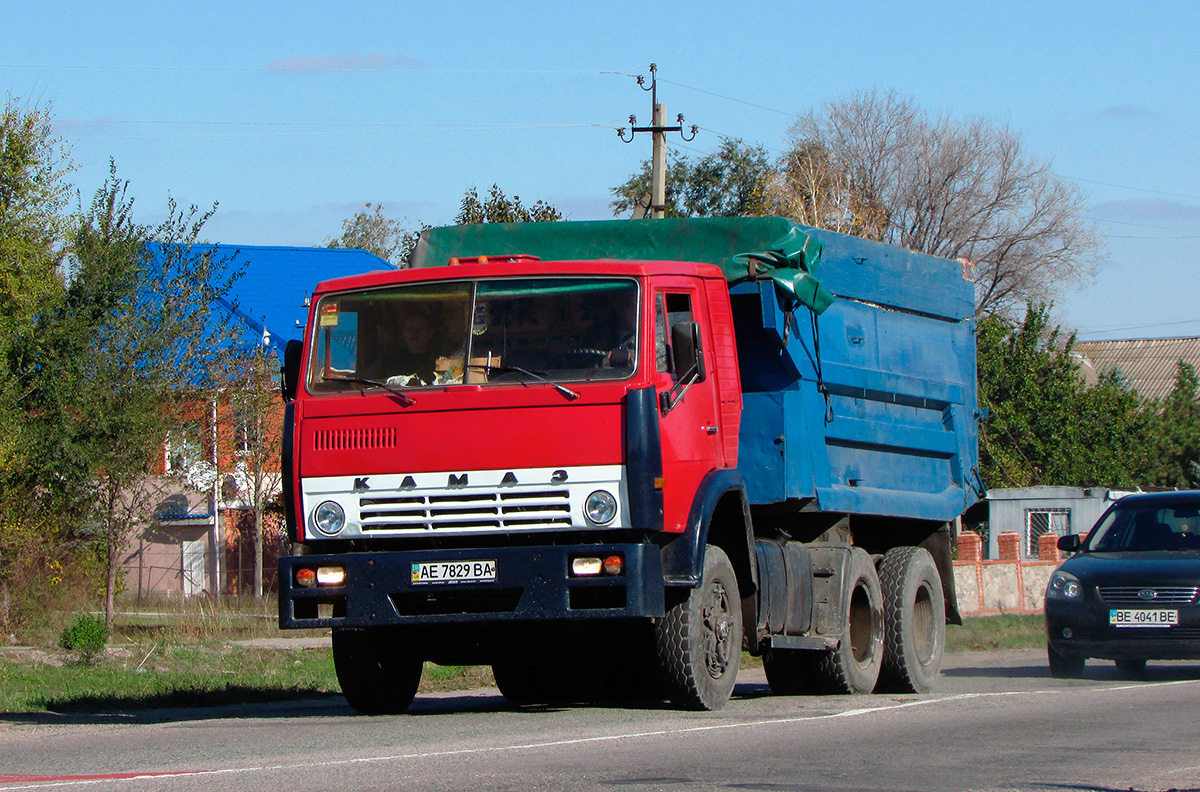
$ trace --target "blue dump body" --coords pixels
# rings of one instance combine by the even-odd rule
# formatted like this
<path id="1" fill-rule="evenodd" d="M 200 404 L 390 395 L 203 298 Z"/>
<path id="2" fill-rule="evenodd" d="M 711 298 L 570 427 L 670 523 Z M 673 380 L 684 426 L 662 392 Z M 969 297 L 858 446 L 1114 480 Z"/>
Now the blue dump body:
<path id="1" fill-rule="evenodd" d="M 756 505 L 813 498 L 818 510 L 947 521 L 952 520 L 978 499 L 978 420 L 972 283 L 964 279 L 960 263 L 839 234 L 805 228 L 823 247 L 817 275 L 836 300 L 819 316 L 800 305 L 787 313 L 789 303 L 769 281 L 744 281 L 730 287 L 744 398 L 738 465 L 745 472 L 749 499 Z"/>

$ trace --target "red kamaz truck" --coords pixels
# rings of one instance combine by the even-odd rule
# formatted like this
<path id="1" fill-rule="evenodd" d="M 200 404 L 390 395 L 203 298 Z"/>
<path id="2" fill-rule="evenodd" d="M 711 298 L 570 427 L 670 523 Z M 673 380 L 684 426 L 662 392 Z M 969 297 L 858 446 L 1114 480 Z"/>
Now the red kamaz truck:
<path id="1" fill-rule="evenodd" d="M 315 288 L 304 341 L 288 345 L 284 370 L 287 428 L 283 452 L 287 522 L 296 553 L 279 560 L 281 628 L 331 628 L 337 675 L 349 704 L 368 714 L 403 711 L 415 694 L 424 663 L 491 665 L 501 693 L 518 702 L 577 696 L 660 695 L 686 708 L 719 709 L 731 695 L 743 650 L 763 657 L 769 685 L 778 693 L 929 689 L 939 673 L 947 621 L 957 621 L 950 554 L 952 522 L 979 497 L 973 289 L 957 263 L 769 218 L 457 226 L 425 231 L 409 268 L 329 281 Z"/>

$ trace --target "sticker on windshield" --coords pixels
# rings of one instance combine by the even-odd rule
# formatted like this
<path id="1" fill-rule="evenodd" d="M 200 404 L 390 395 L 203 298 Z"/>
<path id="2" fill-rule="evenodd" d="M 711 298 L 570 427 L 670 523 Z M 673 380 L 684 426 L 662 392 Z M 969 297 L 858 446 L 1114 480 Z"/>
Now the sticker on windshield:
<path id="1" fill-rule="evenodd" d="M 339 315 L 338 305 L 334 302 L 326 305 L 322 306 L 319 319 L 319 326 L 323 328 L 328 327 L 335 327 L 338 325 Z"/>

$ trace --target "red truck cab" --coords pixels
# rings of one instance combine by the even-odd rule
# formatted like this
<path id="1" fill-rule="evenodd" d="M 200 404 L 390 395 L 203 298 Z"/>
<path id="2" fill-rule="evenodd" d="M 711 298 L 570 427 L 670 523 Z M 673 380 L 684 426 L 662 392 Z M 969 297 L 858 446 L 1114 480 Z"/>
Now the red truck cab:
<path id="1" fill-rule="evenodd" d="M 316 543 L 573 530 L 647 529 L 682 532 L 701 480 L 713 469 L 736 466 L 740 394 L 726 283 L 718 267 L 701 264 L 606 262 L 547 262 L 513 257 L 437 268 L 376 273 L 323 283 L 314 294 L 310 324 L 314 329 L 294 402 L 291 479 L 297 539 Z M 652 389 L 660 414 L 661 475 L 632 484 L 635 498 L 662 492 L 662 516 L 632 513 L 627 460 L 629 429 L 626 411 L 627 393 Z"/>

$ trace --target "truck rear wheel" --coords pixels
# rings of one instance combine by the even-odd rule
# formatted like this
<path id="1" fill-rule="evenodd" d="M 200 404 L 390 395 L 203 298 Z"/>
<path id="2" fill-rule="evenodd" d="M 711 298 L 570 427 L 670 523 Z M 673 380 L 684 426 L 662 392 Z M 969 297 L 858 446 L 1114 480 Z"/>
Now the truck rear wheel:
<path id="1" fill-rule="evenodd" d="M 940 576 L 932 556 L 924 548 L 908 546 L 889 550 L 878 565 L 884 605 L 884 632 L 885 638 L 882 665 L 877 689 L 883 692 L 919 693 L 931 690 L 939 675 L 945 647 L 945 604 Z"/>
<path id="2" fill-rule="evenodd" d="M 840 694 L 869 693 L 875 688 L 882 664 L 884 637 L 882 595 L 879 577 L 870 556 L 861 548 L 853 547 L 847 571 L 849 596 L 845 605 L 845 627 L 838 648 L 818 653 L 814 666 L 813 681 L 814 692 Z"/>
<path id="3" fill-rule="evenodd" d="M 665 616 L 656 626 L 656 648 L 667 696 L 675 705 L 696 710 L 718 710 L 727 703 L 732 693 L 741 658 L 742 632 L 741 600 L 733 567 L 723 550 L 713 545 L 706 546 L 701 586 L 690 590 L 684 600 L 668 608 Z"/>
<path id="4" fill-rule="evenodd" d="M 347 702 L 361 713 L 371 715 L 400 713 L 406 710 L 413 700 L 419 684 L 424 662 L 400 631 L 380 629 L 355 630 L 345 629 L 333 629 L 332 644 L 336 675 Z"/>

